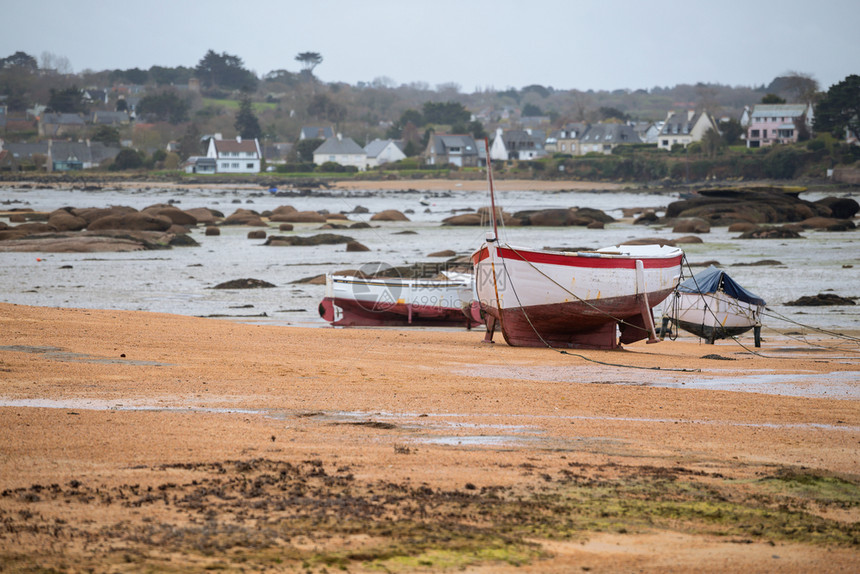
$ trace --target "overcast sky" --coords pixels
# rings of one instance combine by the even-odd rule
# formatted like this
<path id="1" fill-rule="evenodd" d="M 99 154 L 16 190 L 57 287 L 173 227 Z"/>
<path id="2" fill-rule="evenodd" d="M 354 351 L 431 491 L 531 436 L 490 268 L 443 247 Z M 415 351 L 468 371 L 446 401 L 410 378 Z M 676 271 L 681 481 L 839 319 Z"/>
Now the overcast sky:
<path id="1" fill-rule="evenodd" d="M 68 59 L 73 71 L 185 66 L 194 68 L 209 49 L 240 57 L 247 68 L 261 75 L 280 68 L 297 73 L 301 68 L 294 56 L 304 51 L 319 52 L 324 59 L 314 72 L 321 81 L 354 84 L 387 77 L 396 85 L 420 82 L 433 86 L 455 82 L 465 92 L 489 88 L 501 90 L 536 84 L 562 89 L 633 89 L 701 82 L 738 86 L 758 86 L 792 70 L 811 75 L 825 89 L 852 74 L 860 74 L 860 0 L 727 0 L 717 1 L 681 0 L 359 0 L 141 0 L 133 2 L 110 0 L 0 0 L 0 58 L 21 50 L 39 59 L 45 51 Z"/>

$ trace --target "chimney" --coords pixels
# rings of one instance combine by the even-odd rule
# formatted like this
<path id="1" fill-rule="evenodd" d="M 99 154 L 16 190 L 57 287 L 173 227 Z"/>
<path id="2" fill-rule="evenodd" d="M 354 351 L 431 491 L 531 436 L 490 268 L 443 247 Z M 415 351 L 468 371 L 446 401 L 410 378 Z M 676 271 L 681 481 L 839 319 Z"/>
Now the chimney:
<path id="1" fill-rule="evenodd" d="M 236 138 L 237 143 L 241 143 L 242 142 L 242 138 L 241 135 L 237 135 Z"/>
<path id="2" fill-rule="evenodd" d="M 338 141 L 342 141 L 342 133 L 338 132 L 340 133 L 337 133 L 337 137 Z"/>

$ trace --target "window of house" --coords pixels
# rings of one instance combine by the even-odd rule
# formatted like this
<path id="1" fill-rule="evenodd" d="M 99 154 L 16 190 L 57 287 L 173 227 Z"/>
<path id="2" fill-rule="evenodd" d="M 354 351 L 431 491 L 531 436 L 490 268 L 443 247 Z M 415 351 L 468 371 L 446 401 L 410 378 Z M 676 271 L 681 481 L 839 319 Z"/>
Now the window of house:
<path id="1" fill-rule="evenodd" d="M 254 167 L 254 163 L 247 163 L 246 166 L 247 169 L 253 169 Z"/>
<path id="2" fill-rule="evenodd" d="M 669 146 L 669 140 L 667 139 L 665 140 L 663 140 L 662 143 L 663 146 Z"/>
<path id="3" fill-rule="evenodd" d="M 235 169 L 238 169 L 240 166 L 239 162 L 233 162 L 232 164 L 231 162 L 231 167 Z"/>

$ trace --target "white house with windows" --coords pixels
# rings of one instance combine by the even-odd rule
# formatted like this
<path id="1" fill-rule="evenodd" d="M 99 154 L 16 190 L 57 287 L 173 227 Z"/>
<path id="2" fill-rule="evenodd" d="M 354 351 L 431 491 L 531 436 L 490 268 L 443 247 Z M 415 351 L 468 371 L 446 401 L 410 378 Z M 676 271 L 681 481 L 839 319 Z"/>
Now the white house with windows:
<path id="1" fill-rule="evenodd" d="M 238 135 L 235 140 L 225 140 L 218 137 L 210 139 L 206 157 L 215 159 L 217 173 L 259 173 L 261 169 L 261 162 L 262 154 L 258 140 L 244 140 Z"/>
<path id="2" fill-rule="evenodd" d="M 367 152 L 352 139 L 348 137 L 343 138 L 339 133 L 337 137 L 328 139 L 313 152 L 314 162 L 315 165 L 321 165 L 327 162 L 333 162 L 346 167 L 354 167 L 360 171 L 364 171 L 367 166 Z"/>
<path id="3" fill-rule="evenodd" d="M 689 111 L 669 111 L 658 137 L 658 149 L 671 150 L 674 145 L 679 144 L 685 148 L 692 143 L 700 141 L 708 130 L 712 129 L 719 133 L 719 129 L 715 120 L 708 112 Z"/>
<path id="4" fill-rule="evenodd" d="M 368 167 L 376 167 L 401 160 L 407 157 L 403 150 L 403 145 L 402 141 L 389 139 L 386 140 L 376 139 L 366 145 L 364 149 L 367 155 L 367 163 Z"/>
<path id="5" fill-rule="evenodd" d="M 490 149 L 490 158 L 497 161 L 518 160 L 530 160 L 546 156 L 545 146 L 546 136 L 544 130 L 520 129 L 506 130 L 497 127 L 496 135 Z"/>

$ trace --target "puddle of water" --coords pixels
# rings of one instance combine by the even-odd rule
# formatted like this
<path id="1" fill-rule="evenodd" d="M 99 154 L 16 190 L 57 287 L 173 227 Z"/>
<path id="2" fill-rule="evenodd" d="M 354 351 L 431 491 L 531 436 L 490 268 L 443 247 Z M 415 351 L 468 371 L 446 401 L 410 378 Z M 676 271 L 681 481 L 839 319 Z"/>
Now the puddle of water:
<path id="1" fill-rule="evenodd" d="M 700 378 L 693 381 L 652 383 L 648 386 L 658 387 L 732 391 L 737 392 L 750 392 L 784 396 L 815 398 L 827 398 L 845 400 L 860 400 L 860 371 L 843 371 L 823 374 L 758 374 L 733 377 Z"/>
<path id="2" fill-rule="evenodd" d="M 479 446 L 483 447 L 492 446 L 511 446 L 522 447 L 528 444 L 533 444 L 539 440 L 537 437 L 527 437 L 503 435 L 496 435 L 494 436 L 484 435 L 478 436 L 443 436 L 423 437 L 415 439 L 415 442 L 426 444 L 432 444 L 444 446 Z"/>
<path id="3" fill-rule="evenodd" d="M 487 439 L 488 444 L 500 437 L 510 441 L 526 443 L 539 440 L 542 430 L 534 426 L 502 424 L 467 423 L 448 420 L 466 417 L 520 419 L 532 421 L 549 420 L 621 422 L 652 424 L 687 424 L 777 429 L 818 430 L 849 432 L 860 432 L 860 426 L 834 425 L 811 422 L 791 423 L 771 423 L 713 420 L 631 417 L 586 416 L 578 415 L 541 415 L 478 413 L 438 413 L 432 414 L 361 412 L 317 412 L 310 415 L 304 412 L 288 412 L 268 409 L 222 408 L 195 406 L 169 406 L 146 404 L 132 404 L 84 399 L 12 399 L 0 397 L 0 408 L 45 408 L 75 410 L 163 412 L 181 414 L 236 414 L 261 415 L 271 419 L 282 421 L 292 418 L 305 418 L 327 423 L 365 421 L 390 422 L 405 430 L 422 431 L 442 431 L 458 428 L 477 430 L 483 429 L 507 431 L 514 434 L 472 435 L 477 437 L 469 440 Z M 420 440 L 434 441 L 436 437 L 426 437 Z M 456 436 L 450 440 L 460 440 L 464 437 Z"/>
<path id="4" fill-rule="evenodd" d="M 631 380 L 631 370 L 608 367 L 515 367 L 496 365 L 485 365 L 478 368 L 459 369 L 459 373 L 470 376 L 514 379 L 555 383 L 571 382 L 576 383 L 654 387 L 680 389 L 717 390 L 735 392 L 746 392 L 807 398 L 825 398 L 843 400 L 860 400 L 860 371 L 838 371 L 826 373 L 798 374 L 773 374 L 769 371 L 748 371 L 738 376 L 711 376 L 722 371 L 715 370 L 686 374 L 664 371 L 649 371 L 636 380 Z"/>
<path id="5" fill-rule="evenodd" d="M 185 413 L 230 414 L 266 414 L 264 410 L 229 408 L 217 408 L 190 406 L 186 407 L 143 405 L 131 405 L 106 401 L 79 399 L 65 399 L 61 400 L 43 399 L 12 399 L 0 398 L 0 407 L 21 408 L 40 408 L 78 410 L 109 411 L 133 411 L 156 412 Z"/>

